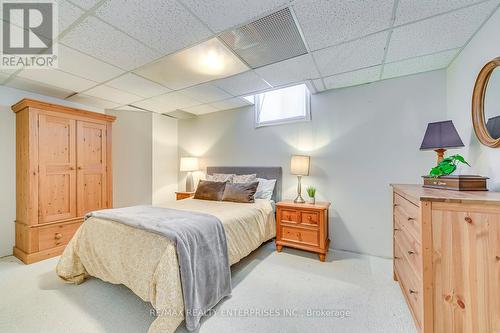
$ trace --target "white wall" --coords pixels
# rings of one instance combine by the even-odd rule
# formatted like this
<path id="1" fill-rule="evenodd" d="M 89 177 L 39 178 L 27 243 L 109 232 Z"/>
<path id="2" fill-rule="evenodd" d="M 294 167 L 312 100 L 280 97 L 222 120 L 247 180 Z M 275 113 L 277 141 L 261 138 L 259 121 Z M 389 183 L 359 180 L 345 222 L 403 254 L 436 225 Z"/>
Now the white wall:
<path id="1" fill-rule="evenodd" d="M 392 229 L 390 183 L 421 183 L 420 176 L 427 173 L 435 160 L 434 152 L 420 152 L 419 147 L 428 122 L 444 120 L 446 110 L 446 79 L 443 70 L 351 88 L 324 92 L 312 97 L 312 121 L 254 129 L 253 108 L 247 108 L 210 114 L 193 119 L 179 121 L 179 156 L 201 156 L 202 167 L 219 165 L 282 166 L 284 173 L 284 198 L 294 198 L 296 189 L 296 178 L 289 174 L 290 155 L 300 153 L 312 156 L 311 176 L 303 178 L 304 187 L 312 184 L 317 187 L 319 200 L 332 200 L 330 237 L 334 248 L 388 257 L 392 255 Z M 179 185 L 183 188 L 185 173 L 179 176 Z"/>
<path id="2" fill-rule="evenodd" d="M 106 110 L 108 114 L 118 117 L 113 125 L 112 145 L 113 143 L 113 203 L 114 207 L 122 207 L 143 204 L 152 204 L 152 117 L 151 113 L 143 112 Z"/>
<path id="3" fill-rule="evenodd" d="M 1 187 L 0 194 L 0 256 L 4 256 L 12 254 L 12 249 L 14 245 L 14 229 L 14 222 L 16 215 L 16 189 L 15 185 L 16 179 L 16 161 L 15 154 L 16 150 L 15 125 L 15 115 L 10 109 L 12 105 L 24 98 L 30 98 L 44 101 L 59 104 L 81 108 L 86 108 L 79 104 L 12 88 L 0 86 L 0 154 L 1 158 L 0 163 L 0 183 Z M 102 113 L 104 110 L 94 110 Z"/>
<path id="4" fill-rule="evenodd" d="M 476 78 L 480 70 L 488 61 L 500 56 L 500 10 L 498 10 L 475 36 L 447 70 L 447 90 L 448 118 L 452 119 L 466 147 L 457 152 L 462 153 L 472 166 L 472 170 L 464 170 L 463 173 L 474 173 L 490 177 L 489 186 L 490 190 L 500 191 L 500 148 L 489 148 L 480 144 L 473 130 L 471 116 L 472 93 Z"/>
<path id="5" fill-rule="evenodd" d="M 158 114 L 153 114 L 152 123 L 152 205 L 161 205 L 169 201 L 175 200 L 175 192 L 178 188 L 177 184 L 178 182 L 178 143 L 177 120 L 169 117 Z"/>

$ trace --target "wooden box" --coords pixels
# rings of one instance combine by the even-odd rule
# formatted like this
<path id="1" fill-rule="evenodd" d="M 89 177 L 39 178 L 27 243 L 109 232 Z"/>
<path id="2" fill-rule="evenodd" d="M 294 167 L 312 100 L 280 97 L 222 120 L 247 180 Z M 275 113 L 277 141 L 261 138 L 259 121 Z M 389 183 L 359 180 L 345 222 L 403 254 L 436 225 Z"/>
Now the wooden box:
<path id="1" fill-rule="evenodd" d="M 424 182 L 424 187 L 431 188 L 451 190 L 462 191 L 487 191 L 487 177 L 478 176 L 472 175 L 448 175 L 434 178 L 427 176 L 423 176 Z"/>

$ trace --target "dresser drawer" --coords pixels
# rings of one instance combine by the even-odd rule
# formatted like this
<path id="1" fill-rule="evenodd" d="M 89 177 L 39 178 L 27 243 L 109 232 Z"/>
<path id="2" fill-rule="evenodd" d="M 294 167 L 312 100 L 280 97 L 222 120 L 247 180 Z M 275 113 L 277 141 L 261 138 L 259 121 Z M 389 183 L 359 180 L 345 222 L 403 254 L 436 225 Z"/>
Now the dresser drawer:
<path id="1" fill-rule="evenodd" d="M 281 209 L 280 212 L 280 221 L 294 223 L 299 223 L 300 221 L 300 212 L 295 210 L 287 209 Z"/>
<path id="2" fill-rule="evenodd" d="M 45 250 L 67 244 L 71 239 L 81 224 L 81 222 L 77 222 L 75 223 L 67 224 L 55 225 L 48 227 L 39 228 L 38 235 L 39 247 L 39 251 Z"/>
<path id="3" fill-rule="evenodd" d="M 420 241 L 421 237 L 421 231 L 420 218 L 419 207 L 397 194 L 394 194 L 394 216 L 397 221 L 402 228 L 406 229 L 411 236 L 416 240 Z"/>
<path id="4" fill-rule="evenodd" d="M 402 249 L 397 241 L 394 248 L 395 252 L 394 266 L 402 289 L 409 306 L 420 328 L 422 326 L 423 302 L 422 287 L 421 281 L 412 270 L 403 249 Z"/>
<path id="5" fill-rule="evenodd" d="M 318 212 L 301 211 L 301 224 L 311 226 L 315 226 L 316 228 L 319 224 L 320 217 Z"/>
<path id="6" fill-rule="evenodd" d="M 394 235 L 394 241 L 403 253 L 412 269 L 413 273 L 417 276 L 420 281 L 422 272 L 422 251 L 420 243 L 418 242 L 409 234 L 404 229 L 396 228 Z"/>
<path id="7" fill-rule="evenodd" d="M 311 230 L 298 228 L 288 227 L 283 226 L 281 230 L 281 237 L 283 241 L 290 241 L 302 244 L 315 246 L 319 246 L 319 235 L 318 231 Z"/>

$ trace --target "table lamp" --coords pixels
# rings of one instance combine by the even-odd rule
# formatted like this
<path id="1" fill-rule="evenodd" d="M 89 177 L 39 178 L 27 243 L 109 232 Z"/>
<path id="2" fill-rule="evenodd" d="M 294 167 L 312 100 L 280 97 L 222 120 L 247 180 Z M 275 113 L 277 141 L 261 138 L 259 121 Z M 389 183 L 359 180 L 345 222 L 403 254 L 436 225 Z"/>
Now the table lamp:
<path id="1" fill-rule="evenodd" d="M 452 121 L 448 120 L 449 121 L 444 121 L 429 123 L 426 131 L 421 145 L 420 150 L 434 150 L 437 154 L 437 162 L 438 164 L 443 160 L 445 151 L 450 148 L 456 148 L 465 147 Z"/>
<path id="2" fill-rule="evenodd" d="M 193 179 L 192 172 L 195 171 L 199 170 L 198 159 L 199 158 L 193 157 L 182 157 L 180 161 L 180 171 L 188 172 L 186 179 L 186 192 L 193 192 L 194 190 Z"/>
<path id="3" fill-rule="evenodd" d="M 302 155 L 293 155 L 291 159 L 291 175 L 297 175 L 298 179 L 298 185 L 297 190 L 298 194 L 294 202 L 297 203 L 305 203 L 305 201 L 301 195 L 301 176 L 309 176 L 310 161 L 310 157 Z"/>

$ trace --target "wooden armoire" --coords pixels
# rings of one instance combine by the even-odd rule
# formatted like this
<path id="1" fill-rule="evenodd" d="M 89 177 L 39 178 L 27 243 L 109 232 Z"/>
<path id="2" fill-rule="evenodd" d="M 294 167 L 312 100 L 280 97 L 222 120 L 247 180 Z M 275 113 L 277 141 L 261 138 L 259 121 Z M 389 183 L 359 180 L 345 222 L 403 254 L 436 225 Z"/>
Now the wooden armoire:
<path id="1" fill-rule="evenodd" d="M 12 106 L 12 110 L 16 113 L 16 169 L 17 173 L 16 186 L 16 210 L 14 255 L 27 264 L 35 262 L 61 254 L 67 244 L 83 221 L 83 216 L 90 211 L 112 207 L 112 189 L 111 130 L 114 116 L 91 112 L 29 99 L 24 99 Z"/>

